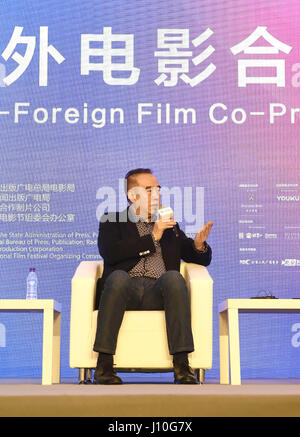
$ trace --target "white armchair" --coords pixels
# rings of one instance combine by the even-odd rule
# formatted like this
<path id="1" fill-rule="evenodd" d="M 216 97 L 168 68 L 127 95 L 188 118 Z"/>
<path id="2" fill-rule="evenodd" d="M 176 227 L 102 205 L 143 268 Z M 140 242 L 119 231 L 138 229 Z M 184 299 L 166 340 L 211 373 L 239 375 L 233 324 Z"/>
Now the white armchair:
<path id="1" fill-rule="evenodd" d="M 114 361 L 117 371 L 151 371 L 156 372 L 173 370 L 172 357 L 169 353 L 167 339 L 164 311 L 126 311 L 120 328 Z M 70 368 L 79 368 L 79 382 L 85 382 L 91 378 L 91 369 L 96 367 L 98 353 L 93 351 L 93 347 L 96 331 L 98 311 L 95 307 L 96 290 L 97 279 L 102 276 L 103 266 L 103 261 L 81 261 L 72 279 L 71 311 L 70 326 Z M 187 283 L 190 294 L 191 304 L 191 320 L 195 351 L 189 354 L 190 366 L 196 370 L 202 383 L 204 379 L 204 371 L 210 369 L 212 365 L 212 331 L 213 299 L 213 281 L 206 267 L 182 261 L 180 270 Z"/>

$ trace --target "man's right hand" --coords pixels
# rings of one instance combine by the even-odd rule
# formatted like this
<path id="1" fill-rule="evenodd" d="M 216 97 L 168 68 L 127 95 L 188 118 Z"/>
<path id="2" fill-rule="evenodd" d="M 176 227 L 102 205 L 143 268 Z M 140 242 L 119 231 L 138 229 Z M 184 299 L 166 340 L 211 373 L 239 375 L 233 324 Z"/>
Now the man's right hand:
<path id="1" fill-rule="evenodd" d="M 163 218 L 159 218 L 155 223 L 153 229 L 152 234 L 155 240 L 158 241 L 162 238 L 163 233 L 165 229 L 169 229 L 174 227 L 177 223 L 171 217 L 171 219 L 167 221 L 162 219 Z"/>

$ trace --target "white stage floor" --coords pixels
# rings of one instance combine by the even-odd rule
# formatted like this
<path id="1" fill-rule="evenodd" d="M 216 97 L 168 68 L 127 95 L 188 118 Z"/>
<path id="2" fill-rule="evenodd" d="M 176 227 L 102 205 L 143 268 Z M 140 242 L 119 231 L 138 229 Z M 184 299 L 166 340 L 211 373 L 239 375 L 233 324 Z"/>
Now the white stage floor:
<path id="1" fill-rule="evenodd" d="M 208 380 L 202 385 L 191 386 L 185 385 L 180 386 L 169 383 L 137 383 L 129 382 L 125 384 L 116 386 L 90 385 L 78 385 L 76 379 L 62 380 L 62 383 L 49 386 L 42 386 L 39 379 L 34 380 L 0 379 L 0 417 L 7 417 L 143 417 L 300 417 L 300 379 L 276 380 L 244 380 L 241 386 L 220 385 L 218 381 Z"/>

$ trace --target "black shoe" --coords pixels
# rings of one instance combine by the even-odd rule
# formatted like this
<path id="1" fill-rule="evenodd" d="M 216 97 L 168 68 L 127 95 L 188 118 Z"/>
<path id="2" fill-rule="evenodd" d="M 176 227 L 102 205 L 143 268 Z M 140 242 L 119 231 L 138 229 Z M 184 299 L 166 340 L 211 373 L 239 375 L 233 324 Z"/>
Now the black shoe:
<path id="1" fill-rule="evenodd" d="M 104 368 L 104 367 L 100 365 L 96 369 L 94 375 L 93 384 L 101 384 L 110 385 L 121 384 L 123 383 L 121 378 L 116 374 L 115 370 L 111 367 Z"/>
<path id="2" fill-rule="evenodd" d="M 174 383 L 177 384 L 199 384 L 199 383 L 196 378 L 193 370 L 189 367 L 188 363 L 184 362 L 183 363 L 179 363 L 174 365 Z"/>

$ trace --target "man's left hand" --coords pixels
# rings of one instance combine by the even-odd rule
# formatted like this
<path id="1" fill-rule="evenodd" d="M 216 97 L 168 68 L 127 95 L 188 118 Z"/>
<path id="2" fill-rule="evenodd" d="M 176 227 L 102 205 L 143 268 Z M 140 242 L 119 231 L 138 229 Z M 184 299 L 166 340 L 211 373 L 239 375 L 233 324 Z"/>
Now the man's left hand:
<path id="1" fill-rule="evenodd" d="M 205 246 L 204 243 L 208 237 L 209 234 L 212 226 L 213 226 L 213 222 L 211 221 L 209 221 L 198 231 L 195 237 L 194 242 L 196 249 L 201 251 L 204 250 Z"/>

